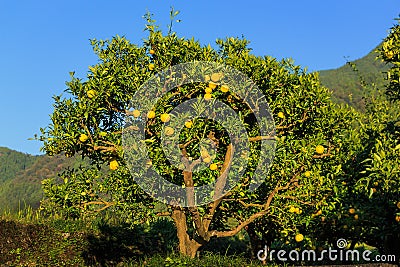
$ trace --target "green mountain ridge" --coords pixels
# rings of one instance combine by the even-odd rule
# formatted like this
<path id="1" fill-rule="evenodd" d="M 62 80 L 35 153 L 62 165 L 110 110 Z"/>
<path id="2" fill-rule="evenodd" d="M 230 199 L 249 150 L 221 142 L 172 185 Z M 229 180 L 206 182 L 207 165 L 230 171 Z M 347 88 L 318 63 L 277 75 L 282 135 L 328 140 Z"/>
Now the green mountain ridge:
<path id="1" fill-rule="evenodd" d="M 364 103 L 363 98 L 364 94 L 369 94 L 374 92 L 366 92 L 361 83 L 360 77 L 368 84 L 374 83 L 377 88 L 382 88 L 386 85 L 385 72 L 391 67 L 377 58 L 378 54 L 375 52 L 381 44 L 380 44 L 365 56 L 356 60 L 350 62 L 356 65 L 355 66 L 358 71 L 356 73 L 348 63 L 339 68 L 330 70 L 324 70 L 319 72 L 320 76 L 320 80 L 323 85 L 329 88 L 333 91 L 333 100 L 338 103 L 345 103 L 361 111 L 364 111 Z"/>
<path id="2" fill-rule="evenodd" d="M 41 181 L 47 178 L 56 176 L 58 172 L 66 168 L 75 164 L 75 159 L 59 155 L 51 157 L 44 155 L 35 156 L 15 151 L 4 147 L 0 147 L 0 158 L 1 162 L 0 171 L 0 211 L 8 210 L 15 211 L 26 206 L 31 206 L 33 209 L 38 207 L 43 196 L 41 186 Z"/>

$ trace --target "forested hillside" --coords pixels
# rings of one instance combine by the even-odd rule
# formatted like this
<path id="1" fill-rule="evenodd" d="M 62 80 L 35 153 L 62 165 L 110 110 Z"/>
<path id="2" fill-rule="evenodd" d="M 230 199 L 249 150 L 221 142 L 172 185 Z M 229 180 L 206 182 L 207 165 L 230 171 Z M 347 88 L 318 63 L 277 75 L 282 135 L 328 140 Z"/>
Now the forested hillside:
<path id="1" fill-rule="evenodd" d="M 362 58 L 352 62 L 358 71 L 354 71 L 350 65 L 346 64 L 338 69 L 326 70 L 320 71 L 320 77 L 321 83 L 332 90 L 333 90 L 333 97 L 336 102 L 342 103 L 346 103 L 360 110 L 364 109 L 364 104 L 362 98 L 365 93 L 360 81 L 360 76 L 368 84 L 374 83 L 379 88 L 383 88 L 386 82 L 385 77 L 385 71 L 387 71 L 390 66 L 385 63 L 376 59 L 377 55 L 375 51 L 378 48 L 374 48 L 369 54 Z"/>
<path id="2" fill-rule="evenodd" d="M 1 160 L 0 171 L 0 210 L 7 210 L 9 209 L 13 211 L 18 210 L 19 207 L 24 208 L 25 205 L 32 206 L 33 208 L 37 208 L 42 197 L 41 182 L 44 179 L 55 175 L 63 169 L 74 164 L 76 160 L 74 159 L 69 159 L 63 156 L 57 156 L 51 157 L 43 155 L 39 156 L 33 156 L 5 148 L 0 148 L 0 156 Z"/>

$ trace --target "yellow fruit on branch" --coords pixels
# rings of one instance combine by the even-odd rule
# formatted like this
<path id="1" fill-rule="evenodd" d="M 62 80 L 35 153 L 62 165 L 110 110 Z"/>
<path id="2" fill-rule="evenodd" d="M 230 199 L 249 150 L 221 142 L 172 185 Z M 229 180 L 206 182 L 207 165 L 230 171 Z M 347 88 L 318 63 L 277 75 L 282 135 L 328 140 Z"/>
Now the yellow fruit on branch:
<path id="1" fill-rule="evenodd" d="M 190 129 L 192 127 L 193 123 L 192 121 L 186 121 L 184 125 L 185 125 L 185 127 Z"/>
<path id="2" fill-rule="evenodd" d="M 88 140 L 88 136 L 85 134 L 81 134 L 79 138 L 80 141 L 82 142 L 86 142 Z"/>
<path id="3" fill-rule="evenodd" d="M 152 48 L 149 52 L 151 55 L 155 54 L 155 52 Z"/>
<path id="4" fill-rule="evenodd" d="M 166 126 L 164 130 L 165 134 L 165 135 L 169 136 L 173 134 L 174 133 L 174 129 L 171 127 L 167 126 L 167 128 Z"/>
<path id="5" fill-rule="evenodd" d="M 304 240 L 304 236 L 301 234 L 297 234 L 295 237 L 295 241 L 298 242 L 300 242 Z"/>
<path id="6" fill-rule="evenodd" d="M 210 169 L 211 170 L 213 171 L 218 169 L 218 168 L 217 164 L 213 163 L 212 164 L 211 163 L 209 167 Z"/>
<path id="7" fill-rule="evenodd" d="M 204 157 L 203 160 L 205 163 L 210 163 L 211 162 L 211 158 L 209 155 L 208 157 Z"/>
<path id="8" fill-rule="evenodd" d="M 397 215 L 395 218 L 396 221 L 399 222 L 400 222 L 400 215 Z"/>
<path id="9" fill-rule="evenodd" d="M 212 93 L 212 89 L 210 87 L 206 87 L 205 92 L 207 94 L 211 94 Z"/>
<path id="10" fill-rule="evenodd" d="M 109 164 L 109 166 L 110 170 L 114 170 L 118 169 L 119 165 L 117 161 L 118 160 L 112 160 Z"/>
<path id="11" fill-rule="evenodd" d="M 393 51 L 387 51 L 385 54 L 385 55 L 388 59 L 392 59 L 394 55 Z"/>
<path id="12" fill-rule="evenodd" d="M 225 93 L 229 91 L 229 87 L 226 85 L 222 85 L 220 89 L 223 93 Z"/>
<path id="13" fill-rule="evenodd" d="M 325 149 L 322 145 L 317 145 L 315 149 L 316 153 L 321 154 L 323 154 Z"/>
<path id="14" fill-rule="evenodd" d="M 350 214 L 355 214 L 356 210 L 354 208 L 350 208 L 349 211 Z"/>
<path id="15" fill-rule="evenodd" d="M 161 121 L 165 123 L 169 121 L 170 121 L 170 115 L 168 113 L 164 113 L 160 115 L 160 117 Z"/>
<path id="16" fill-rule="evenodd" d="M 277 116 L 282 119 L 284 118 L 284 113 L 282 112 L 278 112 Z"/>
<path id="17" fill-rule="evenodd" d="M 213 73 L 211 76 L 211 80 L 214 82 L 218 82 L 223 76 L 223 74 L 221 73 Z"/>
<path id="18" fill-rule="evenodd" d="M 399 208 L 400 210 L 400 201 L 398 202 L 397 203 L 397 208 Z"/>
<path id="19" fill-rule="evenodd" d="M 208 87 L 212 89 L 215 89 L 217 86 L 217 84 L 213 82 L 209 82 Z"/>
<path id="20" fill-rule="evenodd" d="M 155 65 L 152 63 L 151 63 L 148 65 L 148 69 L 152 71 L 153 69 L 154 71 Z"/>
<path id="21" fill-rule="evenodd" d="M 139 110 L 135 109 L 132 113 L 132 115 L 136 118 L 140 116 L 141 112 Z"/>
<path id="22" fill-rule="evenodd" d="M 151 119 L 155 118 L 155 114 L 156 115 L 154 111 L 153 112 L 152 110 L 148 112 L 147 116 L 150 120 Z"/>
<path id="23" fill-rule="evenodd" d="M 92 89 L 87 91 L 87 95 L 90 99 L 96 96 L 97 92 L 94 90 Z"/>
<path id="24" fill-rule="evenodd" d="M 306 171 L 304 174 L 305 177 L 310 177 L 311 176 L 311 172 L 310 171 Z"/>
<path id="25" fill-rule="evenodd" d="M 295 213 L 296 212 L 296 208 L 292 206 L 290 206 L 289 211 L 291 213 Z"/>
<path id="26" fill-rule="evenodd" d="M 355 214 L 354 216 L 354 220 L 358 220 L 359 218 L 358 214 Z"/>
<path id="27" fill-rule="evenodd" d="M 212 99 L 212 95 L 208 93 L 207 92 L 204 96 L 205 101 L 206 100 L 208 100 Z"/>

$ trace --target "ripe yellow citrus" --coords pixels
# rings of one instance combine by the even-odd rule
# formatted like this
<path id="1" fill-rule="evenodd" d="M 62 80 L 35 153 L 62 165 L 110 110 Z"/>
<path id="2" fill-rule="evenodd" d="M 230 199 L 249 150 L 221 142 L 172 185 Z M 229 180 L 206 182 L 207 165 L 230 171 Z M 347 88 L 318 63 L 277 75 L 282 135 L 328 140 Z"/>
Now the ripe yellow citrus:
<path id="1" fill-rule="evenodd" d="M 155 52 L 152 48 L 149 52 L 151 55 L 155 54 Z"/>
<path id="2" fill-rule="evenodd" d="M 217 86 L 217 84 L 213 82 L 209 82 L 208 87 L 212 89 L 215 89 Z"/>
<path id="3" fill-rule="evenodd" d="M 295 241 L 298 242 L 300 242 L 304 240 L 304 236 L 301 234 L 297 234 L 295 237 Z"/>
<path id="4" fill-rule="evenodd" d="M 296 208 L 292 206 L 290 206 L 289 212 L 291 213 L 295 213 L 296 212 Z"/>
<path id="5" fill-rule="evenodd" d="M 150 63 L 148 66 L 149 70 L 154 70 L 155 66 L 153 63 Z"/>
<path id="6" fill-rule="evenodd" d="M 111 170 L 116 170 L 119 166 L 118 162 L 116 160 L 112 160 L 109 164 L 110 171 Z"/>
<path id="7" fill-rule="evenodd" d="M 82 142 L 86 142 L 88 140 L 88 136 L 85 134 L 81 134 L 79 138 L 80 141 Z"/>
<path id="8" fill-rule="evenodd" d="M 150 120 L 151 119 L 155 118 L 155 114 L 156 115 L 154 111 L 153 112 L 152 110 L 148 112 L 147 116 Z"/>
<path id="9" fill-rule="evenodd" d="M 208 93 L 207 92 L 204 96 L 205 101 L 206 100 L 210 100 L 212 97 L 212 95 Z"/>
<path id="10" fill-rule="evenodd" d="M 399 222 L 400 222 L 400 215 L 397 215 L 395 218 L 396 221 Z"/>
<path id="11" fill-rule="evenodd" d="M 211 161 L 211 157 L 208 156 L 208 157 L 203 158 L 203 161 L 206 163 L 210 163 Z"/>
<path id="12" fill-rule="evenodd" d="M 164 113 L 160 115 L 160 117 L 161 121 L 165 123 L 169 121 L 170 119 L 170 115 L 168 113 Z"/>
<path id="13" fill-rule="evenodd" d="M 307 171 L 304 173 L 305 177 L 310 177 L 311 176 L 311 172 L 309 171 Z"/>
<path id="14" fill-rule="evenodd" d="M 169 136 L 173 134 L 174 133 L 174 129 L 171 127 L 167 126 L 167 128 L 166 126 L 164 130 L 165 134 L 165 135 Z"/>
<path id="15" fill-rule="evenodd" d="M 202 158 L 205 158 L 210 156 L 207 150 L 205 149 L 203 150 L 201 150 L 200 153 Z"/>
<path id="16" fill-rule="evenodd" d="M 222 85 L 220 89 L 223 93 L 225 93 L 229 91 L 229 86 L 227 85 Z"/>
<path id="17" fill-rule="evenodd" d="M 92 89 L 87 91 L 87 96 L 90 98 L 96 97 L 95 96 L 97 92 L 94 90 Z"/>
<path id="18" fill-rule="evenodd" d="M 282 119 L 284 118 L 284 113 L 282 112 L 278 112 L 277 116 Z"/>
<path id="19" fill-rule="evenodd" d="M 316 153 L 321 154 L 323 154 L 325 149 L 322 145 L 317 145 L 315 149 Z"/>
<path id="20" fill-rule="evenodd" d="M 191 121 L 186 121 L 184 125 L 185 125 L 186 128 L 191 128 L 193 124 L 193 122 Z"/>
<path id="21" fill-rule="evenodd" d="M 394 55 L 393 51 L 387 51 L 385 54 L 388 59 L 392 59 Z"/>
<path id="22" fill-rule="evenodd" d="M 212 89 L 210 87 L 206 87 L 205 92 L 205 93 L 210 94 L 212 93 Z"/>
<path id="23" fill-rule="evenodd" d="M 223 74 L 221 73 L 214 73 L 211 75 L 211 79 L 213 82 L 217 82 L 222 78 Z"/>
<path id="24" fill-rule="evenodd" d="M 136 118 L 140 116 L 140 111 L 136 109 L 136 111 L 135 109 L 132 113 L 132 115 Z"/>
<path id="25" fill-rule="evenodd" d="M 354 208 L 350 208 L 349 211 L 350 214 L 355 214 L 356 210 Z"/>
<path id="26" fill-rule="evenodd" d="M 400 201 L 398 203 L 397 201 L 397 206 L 400 210 Z"/>
<path id="27" fill-rule="evenodd" d="M 217 164 L 213 163 L 212 164 L 211 163 L 209 167 L 211 171 L 212 169 L 213 171 L 218 169 L 218 168 Z"/>
<path id="28" fill-rule="evenodd" d="M 358 214 L 355 214 L 354 217 L 355 220 L 358 220 L 359 218 Z"/>

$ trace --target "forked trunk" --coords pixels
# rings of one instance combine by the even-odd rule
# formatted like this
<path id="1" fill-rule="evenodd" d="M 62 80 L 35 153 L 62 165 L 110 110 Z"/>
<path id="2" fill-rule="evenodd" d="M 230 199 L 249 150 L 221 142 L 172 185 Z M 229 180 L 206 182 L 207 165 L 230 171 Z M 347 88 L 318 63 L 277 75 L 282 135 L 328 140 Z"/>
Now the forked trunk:
<path id="1" fill-rule="evenodd" d="M 177 209 L 173 211 L 172 218 L 174 221 L 175 225 L 177 229 L 177 235 L 179 242 L 179 250 L 182 254 L 187 256 L 191 258 L 193 258 L 196 256 L 198 249 L 203 245 L 191 238 L 187 232 L 187 226 L 186 215 L 183 210 Z"/>

